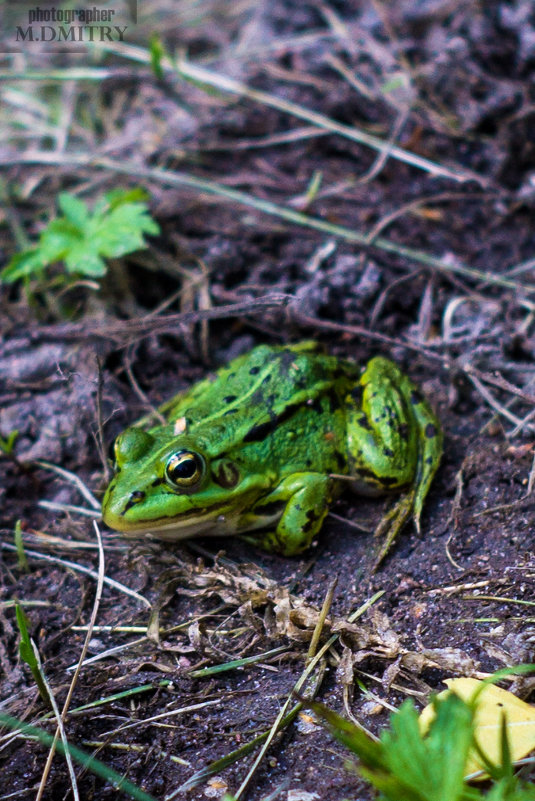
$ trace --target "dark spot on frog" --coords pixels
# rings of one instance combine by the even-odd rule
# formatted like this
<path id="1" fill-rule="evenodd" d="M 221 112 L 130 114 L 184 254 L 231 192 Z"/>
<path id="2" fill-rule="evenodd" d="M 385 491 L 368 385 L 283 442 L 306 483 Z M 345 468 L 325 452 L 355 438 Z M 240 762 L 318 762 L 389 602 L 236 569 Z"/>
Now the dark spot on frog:
<path id="1" fill-rule="evenodd" d="M 223 416 L 225 416 L 237 413 L 239 409 L 233 408 L 226 411 L 225 411 Z"/>
<path id="2" fill-rule="evenodd" d="M 392 457 L 394 456 L 394 452 L 389 448 L 388 447 L 384 447 L 383 450 L 383 454 L 388 457 Z"/>
<path id="3" fill-rule="evenodd" d="M 257 389 L 250 398 L 250 402 L 251 406 L 258 406 L 265 402 L 269 405 L 269 399 L 266 399 L 262 390 L 261 389 Z"/>
<path id="4" fill-rule="evenodd" d="M 417 390 L 413 390 L 411 393 L 411 397 L 410 398 L 411 402 L 415 405 L 419 404 L 423 401 L 423 397 L 422 396 Z"/>
<path id="5" fill-rule="evenodd" d="M 400 438 L 406 441 L 408 439 L 409 431 L 409 427 L 407 423 L 400 423 L 397 428 L 398 430 L 398 434 Z"/>
<path id="6" fill-rule="evenodd" d="M 424 432 L 426 437 L 430 438 L 434 438 L 437 434 L 437 430 L 436 426 L 432 423 L 428 423 L 425 428 Z"/>
<path id="7" fill-rule="evenodd" d="M 428 465 L 432 465 L 433 463 L 433 458 L 432 456 L 428 456 L 425 461 L 426 464 Z"/>
<path id="8" fill-rule="evenodd" d="M 258 366 L 254 366 L 250 368 L 249 373 L 252 375 L 257 375 L 260 371 L 260 367 Z"/>
<path id="9" fill-rule="evenodd" d="M 371 427 L 369 422 L 366 416 L 364 415 L 357 420 L 358 424 L 363 428 L 367 430 L 371 430 Z"/>
<path id="10" fill-rule="evenodd" d="M 237 396 L 235 395 L 230 395 L 223 398 L 224 403 L 228 403 L 227 404 L 234 402 L 237 398 Z"/>
<path id="11" fill-rule="evenodd" d="M 279 414 L 275 415 L 268 421 L 253 426 L 243 437 L 243 442 L 261 442 L 281 424 L 287 420 L 300 408 L 300 404 L 288 404 Z"/>
<path id="12" fill-rule="evenodd" d="M 338 466 L 339 470 L 342 470 L 346 468 L 346 460 L 344 456 L 340 451 L 336 450 L 334 453 Z"/>
<path id="13" fill-rule="evenodd" d="M 154 487 L 156 487 L 164 483 L 164 479 L 160 477 L 158 477 L 152 482 L 151 486 Z"/>
<path id="14" fill-rule="evenodd" d="M 310 459 L 306 459 L 306 463 L 305 461 L 306 466 L 310 468 L 312 465 L 312 460 Z"/>
<path id="15" fill-rule="evenodd" d="M 385 405 L 383 413 L 383 417 L 384 419 L 388 418 L 391 422 L 394 418 L 395 420 L 395 415 L 394 411 L 391 406 L 387 405 Z"/>
<path id="16" fill-rule="evenodd" d="M 307 521 L 302 527 L 303 532 L 307 532 L 311 530 L 316 522 L 319 518 L 319 516 L 314 509 L 309 509 L 306 513 Z"/>
<path id="17" fill-rule="evenodd" d="M 264 384 L 269 382 L 270 381 L 272 377 L 270 373 L 268 373 L 263 379 L 262 383 Z"/>

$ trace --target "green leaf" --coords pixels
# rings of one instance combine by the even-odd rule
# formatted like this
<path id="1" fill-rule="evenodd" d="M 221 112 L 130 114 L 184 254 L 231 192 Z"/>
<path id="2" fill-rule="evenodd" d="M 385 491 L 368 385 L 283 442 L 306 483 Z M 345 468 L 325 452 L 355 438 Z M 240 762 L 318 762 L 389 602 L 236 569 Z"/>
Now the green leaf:
<path id="1" fill-rule="evenodd" d="M 84 239 L 84 233 L 76 226 L 71 222 L 64 218 L 60 218 L 51 221 L 41 235 L 40 241 L 38 249 L 45 264 L 49 265 L 64 259 L 67 254 L 72 248 L 77 246 Z"/>
<path id="2" fill-rule="evenodd" d="M 95 249 L 90 248 L 84 241 L 77 246 L 72 248 L 65 258 L 66 269 L 71 273 L 92 277 L 101 277 L 106 274 L 107 268 L 105 262 L 98 254 Z"/>
<path id="3" fill-rule="evenodd" d="M 88 227 L 88 234 L 97 246 L 99 253 L 108 258 L 116 258 L 145 247 L 144 234 L 159 234 L 159 225 L 149 216 L 145 205 L 140 203 L 126 203 L 116 207 L 104 216 L 92 218 Z"/>
<path id="4" fill-rule="evenodd" d="M 117 258 L 146 247 L 144 234 L 159 234 L 159 225 L 151 217 L 146 204 L 147 194 L 143 188 L 113 190 L 101 197 L 96 203 L 91 214 L 84 202 L 70 193 L 60 193 L 58 200 L 63 215 L 49 222 L 41 234 L 38 245 L 14 256 L 0 275 L 1 280 L 7 283 L 34 276 L 42 279 L 44 268 L 59 262 L 64 262 L 67 272 L 83 276 L 102 277 L 107 270 L 105 258 Z"/>
<path id="5" fill-rule="evenodd" d="M 84 202 L 75 196 L 69 193 L 64 192 L 59 194 L 58 201 L 59 205 L 65 216 L 69 221 L 80 229 L 83 229 L 87 221 L 89 214 L 87 206 Z"/>
<path id="6" fill-rule="evenodd" d="M 36 657 L 30 636 L 28 630 L 28 620 L 24 611 L 20 604 L 16 602 L 15 606 L 16 618 L 20 634 L 19 653 L 22 660 L 27 664 L 31 671 L 43 701 L 48 704 L 50 703 L 49 694 L 41 674 L 40 666 Z"/>
<path id="7" fill-rule="evenodd" d="M 436 701 L 436 715 L 427 737 L 423 738 L 420 729 L 418 715 L 411 701 L 406 701 L 392 718 L 392 728 L 381 735 L 381 742 L 384 747 L 388 767 L 391 773 L 401 778 L 403 784 L 416 792 L 417 797 L 431 801 L 455 801 L 462 798 L 464 787 L 464 770 L 472 738 L 472 710 L 457 696 L 452 695 L 446 699 Z"/>

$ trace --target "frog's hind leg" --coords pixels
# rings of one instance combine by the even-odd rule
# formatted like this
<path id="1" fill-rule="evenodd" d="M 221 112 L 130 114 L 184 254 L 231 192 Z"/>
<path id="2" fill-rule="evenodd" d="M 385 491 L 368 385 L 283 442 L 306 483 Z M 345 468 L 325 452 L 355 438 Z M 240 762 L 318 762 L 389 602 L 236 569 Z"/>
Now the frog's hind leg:
<path id="1" fill-rule="evenodd" d="M 443 434 L 439 423 L 427 401 L 413 385 L 410 399 L 412 411 L 419 431 L 419 443 L 417 468 L 414 483 L 415 488 L 413 510 L 413 517 L 417 531 L 420 532 L 420 520 L 423 504 L 441 459 L 443 442 Z"/>
<path id="2" fill-rule="evenodd" d="M 375 562 L 374 570 L 383 559 L 400 530 L 412 516 L 419 532 L 422 505 L 439 462 L 442 448 L 440 427 L 430 407 L 412 383 L 393 362 L 378 356 L 370 361 L 360 380 L 360 387 L 347 400 L 348 440 L 350 459 L 350 473 L 356 476 L 367 489 L 385 492 L 403 490 L 403 495 L 380 522 L 374 535 L 383 540 Z"/>
<path id="3" fill-rule="evenodd" d="M 411 389 L 409 400 L 418 433 L 418 455 L 413 484 L 382 519 L 374 532 L 375 537 L 379 539 L 384 538 L 374 561 L 373 570 L 375 571 L 388 552 L 399 531 L 412 516 L 418 534 L 420 534 L 420 520 L 423 504 L 441 459 L 443 435 L 439 424 L 429 404 L 414 385 L 406 379 L 408 385 Z"/>

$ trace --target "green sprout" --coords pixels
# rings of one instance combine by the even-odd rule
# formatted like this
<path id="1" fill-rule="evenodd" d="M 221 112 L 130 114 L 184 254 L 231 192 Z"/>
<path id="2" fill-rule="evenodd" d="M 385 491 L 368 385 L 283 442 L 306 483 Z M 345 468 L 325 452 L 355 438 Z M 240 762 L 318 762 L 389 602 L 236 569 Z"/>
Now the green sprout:
<path id="1" fill-rule="evenodd" d="M 62 215 L 50 221 L 41 234 L 37 245 L 15 255 L 0 274 L 0 281 L 11 283 L 32 277 L 44 280 L 46 268 L 58 262 L 63 263 L 66 273 L 92 278 L 102 277 L 107 271 L 106 259 L 117 258 L 146 247 L 144 234 L 159 234 L 159 226 L 150 216 L 146 202 L 147 196 L 143 189 L 138 188 L 130 190 L 117 189 L 107 193 L 97 201 L 91 213 L 85 202 L 70 193 L 60 193 L 58 200 Z"/>

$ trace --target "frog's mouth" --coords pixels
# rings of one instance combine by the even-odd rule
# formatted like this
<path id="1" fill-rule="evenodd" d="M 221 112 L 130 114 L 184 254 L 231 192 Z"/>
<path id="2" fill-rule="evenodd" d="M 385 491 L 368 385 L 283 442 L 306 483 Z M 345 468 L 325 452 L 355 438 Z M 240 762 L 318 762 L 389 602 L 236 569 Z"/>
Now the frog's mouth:
<path id="1" fill-rule="evenodd" d="M 156 539 L 168 541 L 176 541 L 197 536 L 219 536 L 232 535 L 236 533 L 239 516 L 238 512 L 224 512 L 218 513 L 213 510 L 203 510 L 196 514 L 185 517 L 181 517 L 170 520 L 166 518 L 153 521 L 138 521 L 134 523 L 130 521 L 125 525 L 123 520 L 105 521 L 110 527 L 120 531 L 125 536 L 129 538 L 152 537 Z"/>

